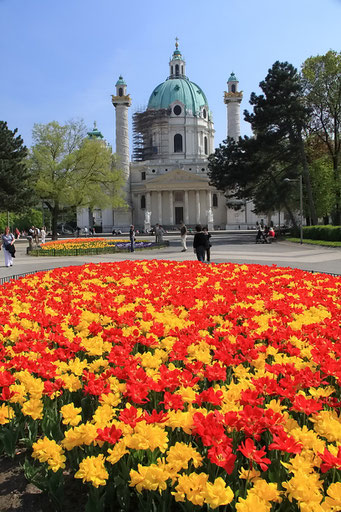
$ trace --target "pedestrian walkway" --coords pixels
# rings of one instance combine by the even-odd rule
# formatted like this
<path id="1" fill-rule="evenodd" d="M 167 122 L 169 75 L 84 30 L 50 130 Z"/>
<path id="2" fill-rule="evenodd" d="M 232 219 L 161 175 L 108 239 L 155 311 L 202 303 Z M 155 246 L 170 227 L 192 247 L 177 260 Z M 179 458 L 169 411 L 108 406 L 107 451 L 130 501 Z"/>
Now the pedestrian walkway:
<path id="1" fill-rule="evenodd" d="M 298 268 L 311 271 L 341 274 L 341 248 L 332 248 L 294 244 L 287 242 L 279 242 L 269 245 L 255 245 L 253 235 L 248 234 L 222 232 L 212 238 L 211 259 L 213 263 L 224 263 L 228 262 L 241 263 L 253 263 L 265 265 L 276 265 L 285 267 Z M 138 251 L 133 253 L 125 252 L 98 255 L 59 257 L 35 257 L 26 255 L 27 241 L 22 239 L 16 244 L 17 252 L 13 267 L 8 268 L 4 267 L 4 260 L 2 252 L 0 252 L 0 279 L 15 275 L 72 265 L 81 265 L 87 263 L 95 263 L 128 260 L 155 259 L 178 261 L 197 260 L 192 248 L 192 239 L 189 235 L 187 252 L 181 252 L 180 237 L 169 237 L 170 244 L 167 248 Z"/>

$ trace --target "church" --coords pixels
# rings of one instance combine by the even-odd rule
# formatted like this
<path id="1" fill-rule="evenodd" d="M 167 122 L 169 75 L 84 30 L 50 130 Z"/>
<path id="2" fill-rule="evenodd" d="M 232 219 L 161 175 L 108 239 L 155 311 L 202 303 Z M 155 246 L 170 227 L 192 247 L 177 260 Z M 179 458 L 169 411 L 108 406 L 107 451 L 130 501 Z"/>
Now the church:
<path id="1" fill-rule="evenodd" d="M 119 209 L 95 209 L 90 213 L 85 209 L 78 212 L 77 219 L 79 227 L 95 225 L 96 231 L 111 232 L 113 227 L 126 229 L 130 224 L 134 224 L 136 228 L 147 231 L 157 223 L 165 229 L 175 229 L 182 221 L 188 226 L 207 225 L 209 230 L 218 229 L 240 229 L 254 226 L 258 218 L 252 211 L 252 203 L 246 203 L 242 209 L 237 211 L 227 204 L 224 194 L 210 185 L 208 175 L 208 156 L 215 151 L 213 117 L 205 94 L 201 87 L 189 79 L 186 73 L 186 64 L 176 39 L 175 49 L 169 61 L 168 79 L 155 87 L 150 96 L 146 110 L 133 113 L 133 131 L 132 146 L 130 143 L 128 125 L 128 112 L 132 102 L 125 80 L 120 76 L 115 86 L 115 93 L 112 97 L 112 103 L 115 109 L 116 149 L 119 165 L 124 174 L 127 207 Z M 227 90 L 224 94 L 224 102 L 227 108 L 227 136 L 237 139 L 240 135 L 240 105 L 243 96 L 236 77 L 233 72 L 227 80 Z M 93 132 L 89 132 L 90 137 L 102 136 L 96 127 Z"/>

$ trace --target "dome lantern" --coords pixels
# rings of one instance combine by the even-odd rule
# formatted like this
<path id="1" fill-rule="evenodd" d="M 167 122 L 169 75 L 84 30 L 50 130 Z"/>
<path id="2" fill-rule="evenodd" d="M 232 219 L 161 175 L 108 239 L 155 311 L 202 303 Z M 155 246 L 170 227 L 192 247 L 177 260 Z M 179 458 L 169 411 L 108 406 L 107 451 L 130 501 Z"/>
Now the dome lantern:
<path id="1" fill-rule="evenodd" d="M 169 63 L 169 67 L 170 71 L 169 76 L 170 79 L 179 78 L 183 78 L 186 76 L 185 69 L 185 62 L 179 49 L 178 39 L 176 36 L 175 49 Z"/>
<path id="2" fill-rule="evenodd" d="M 123 75 L 120 75 L 118 80 L 115 85 L 116 89 L 116 95 L 121 97 L 127 95 L 127 85 L 125 81 L 122 76 Z"/>
<path id="3" fill-rule="evenodd" d="M 87 132 L 87 134 L 89 139 L 102 139 L 104 138 L 101 132 L 98 130 L 96 121 L 94 121 L 94 126 L 92 130 L 93 131 Z"/>

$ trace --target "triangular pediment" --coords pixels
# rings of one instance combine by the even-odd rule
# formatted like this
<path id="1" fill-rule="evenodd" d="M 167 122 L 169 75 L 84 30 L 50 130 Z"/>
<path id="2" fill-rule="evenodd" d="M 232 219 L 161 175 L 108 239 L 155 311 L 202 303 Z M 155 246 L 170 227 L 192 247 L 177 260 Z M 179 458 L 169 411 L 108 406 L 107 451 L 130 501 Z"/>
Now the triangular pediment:
<path id="1" fill-rule="evenodd" d="M 189 172 L 181 169 L 175 169 L 151 179 L 147 181 L 146 186 L 148 189 L 148 185 L 164 185 L 186 184 L 203 183 L 203 184 L 208 182 L 207 177 Z"/>

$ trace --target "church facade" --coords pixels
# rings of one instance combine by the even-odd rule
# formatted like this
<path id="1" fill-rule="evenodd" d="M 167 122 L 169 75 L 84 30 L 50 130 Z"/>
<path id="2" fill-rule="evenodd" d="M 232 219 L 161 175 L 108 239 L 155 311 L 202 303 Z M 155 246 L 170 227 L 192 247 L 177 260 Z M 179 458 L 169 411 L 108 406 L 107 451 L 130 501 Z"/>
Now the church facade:
<path id="1" fill-rule="evenodd" d="M 116 153 L 119 159 L 119 165 L 124 174 L 127 209 L 95 209 L 89 220 L 89 213 L 84 210 L 78 214 L 78 227 L 88 226 L 94 221 L 99 231 L 111 232 L 112 228 L 126 228 L 131 224 L 140 229 L 148 230 L 158 223 L 166 229 L 176 228 L 182 220 L 188 226 L 199 224 L 207 225 L 209 229 L 236 229 L 254 226 L 258 219 L 251 211 L 252 203 L 246 203 L 242 210 L 236 211 L 228 206 L 224 194 L 210 185 L 208 175 L 208 156 L 214 152 L 214 128 L 213 119 L 205 93 L 197 84 L 189 80 L 186 74 L 186 64 L 176 41 L 175 49 L 169 61 L 169 77 L 151 92 L 146 110 L 133 114 L 133 142 L 131 151 L 128 127 L 128 113 L 132 102 L 124 80 L 120 75 L 112 100 L 116 113 Z M 228 80 L 224 100 L 227 107 L 227 136 L 237 139 L 240 135 L 240 104 L 243 96 L 236 76 L 232 73 Z"/>

